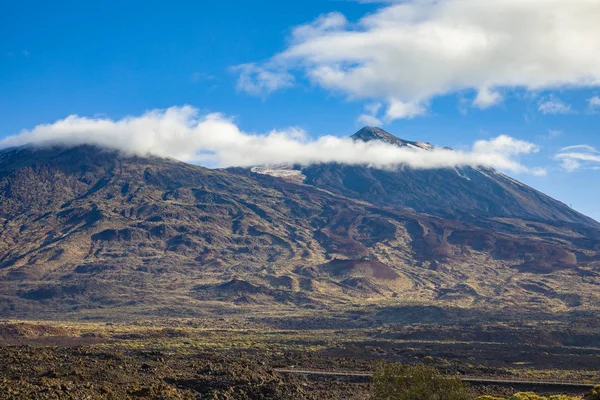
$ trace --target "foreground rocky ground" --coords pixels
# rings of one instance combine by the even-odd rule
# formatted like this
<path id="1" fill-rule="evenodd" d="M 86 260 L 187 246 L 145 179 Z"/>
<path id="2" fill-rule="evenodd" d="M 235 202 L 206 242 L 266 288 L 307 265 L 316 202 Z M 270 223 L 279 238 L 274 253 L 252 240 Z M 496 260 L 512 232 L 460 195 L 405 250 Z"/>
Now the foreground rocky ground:
<path id="1" fill-rule="evenodd" d="M 425 363 L 435 366 L 447 374 L 457 376 L 465 375 L 508 379 L 565 380 L 594 383 L 600 381 L 600 349 L 564 346 L 485 343 L 480 341 L 463 341 L 426 340 L 426 331 L 421 332 L 422 340 L 393 338 L 392 332 L 361 330 L 308 330 L 256 329 L 239 321 L 164 320 L 126 324 L 104 323 L 51 323 L 7 321 L 0 324 L 0 399 L 122 399 L 129 398 L 152 399 L 369 399 L 370 383 L 364 379 L 310 377 L 277 372 L 278 368 L 313 369 L 336 371 L 371 371 L 376 363 L 381 360 L 410 363 Z M 472 388 L 474 397 L 485 394 L 507 397 L 524 388 L 487 385 Z M 531 388 L 546 394 L 558 393 L 547 388 Z M 581 395 L 577 390 L 570 390 L 571 394 Z"/>
<path id="2" fill-rule="evenodd" d="M 199 353 L 192 355 L 175 355 L 157 351 L 130 351 L 100 350 L 93 348 L 47 348 L 14 347 L 0 349 L 1 368 L 0 399 L 122 399 L 127 398 L 168 399 L 325 399 L 353 398 L 348 389 L 335 384 L 334 388 L 328 383 L 328 390 L 323 390 L 311 383 L 311 387 L 307 389 L 307 383 L 292 377 L 281 378 L 271 368 L 241 354 L 215 354 Z"/>

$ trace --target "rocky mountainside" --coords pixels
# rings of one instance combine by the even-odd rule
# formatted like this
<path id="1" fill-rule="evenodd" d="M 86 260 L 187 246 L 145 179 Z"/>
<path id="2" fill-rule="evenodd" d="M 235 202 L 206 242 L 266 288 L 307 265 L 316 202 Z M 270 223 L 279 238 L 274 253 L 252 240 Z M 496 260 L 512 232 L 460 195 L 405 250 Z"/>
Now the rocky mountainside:
<path id="1" fill-rule="evenodd" d="M 38 316 L 56 312 L 85 317 L 131 312 L 153 315 L 197 315 L 212 310 L 234 310 L 269 305 L 269 309 L 329 309 L 371 304 L 431 303 L 486 308 L 532 308 L 547 310 L 597 309 L 600 304 L 600 228 L 597 223 L 544 195 L 492 170 L 382 171 L 361 167 L 322 165 L 304 168 L 305 183 L 244 169 L 212 170 L 162 158 L 130 156 L 89 146 L 43 148 L 25 147 L 0 150 L 0 316 Z"/>
<path id="2" fill-rule="evenodd" d="M 366 142 L 376 140 L 402 147 L 414 148 L 415 149 L 430 150 L 434 147 L 429 143 L 409 141 L 401 139 L 378 127 L 365 127 L 349 137 L 353 140 Z"/>
<path id="3" fill-rule="evenodd" d="M 334 164 L 316 164 L 301 170 L 306 177 L 305 183 L 352 198 L 364 200 L 374 204 L 389 206 L 396 208 L 409 208 L 419 212 L 477 222 L 481 218 L 515 218 L 541 222 L 556 221 L 600 229 L 599 223 L 573 210 L 567 206 L 491 168 L 479 167 L 469 167 L 428 170 L 417 170 L 404 167 L 394 171 L 358 166 Z M 434 148 L 428 143 L 412 142 L 399 139 L 379 128 L 365 127 L 352 136 L 351 139 L 364 141 L 379 140 L 405 147 L 410 147 L 426 151 Z"/>

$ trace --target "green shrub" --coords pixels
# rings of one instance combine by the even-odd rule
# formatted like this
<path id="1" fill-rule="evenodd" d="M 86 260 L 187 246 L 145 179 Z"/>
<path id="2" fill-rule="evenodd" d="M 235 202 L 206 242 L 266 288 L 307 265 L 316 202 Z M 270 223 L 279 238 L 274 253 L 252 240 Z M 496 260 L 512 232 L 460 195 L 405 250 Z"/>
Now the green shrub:
<path id="1" fill-rule="evenodd" d="M 378 400 L 467 400 L 472 399 L 468 390 L 459 379 L 448 377 L 443 375 L 436 369 L 432 367 L 424 365 L 416 365 L 412 366 L 399 364 L 385 363 L 380 363 L 376 369 L 373 376 L 373 384 L 372 391 L 373 399 Z"/>
<path id="2" fill-rule="evenodd" d="M 583 399 L 586 400 L 600 400 L 600 385 L 596 385 L 591 391 L 585 395 Z"/>
<path id="3" fill-rule="evenodd" d="M 483 395 L 485 396 L 480 396 L 475 399 L 477 400 L 506 400 L 503 398 L 501 398 L 488 395 Z"/>
<path id="4" fill-rule="evenodd" d="M 520 392 L 511 396 L 509 400 L 549 400 L 545 397 L 540 396 L 533 392 Z"/>

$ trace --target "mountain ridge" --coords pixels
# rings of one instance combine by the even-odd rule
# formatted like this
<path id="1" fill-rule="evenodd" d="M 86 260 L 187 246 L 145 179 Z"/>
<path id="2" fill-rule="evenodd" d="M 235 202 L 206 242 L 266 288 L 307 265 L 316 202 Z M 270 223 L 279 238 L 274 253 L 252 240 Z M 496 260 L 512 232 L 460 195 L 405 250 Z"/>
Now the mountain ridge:
<path id="1" fill-rule="evenodd" d="M 434 147 L 428 142 L 409 141 L 397 137 L 379 127 L 369 126 L 365 126 L 349 137 L 356 142 L 358 140 L 366 142 L 376 140 L 391 144 L 394 144 L 400 147 L 404 147 L 417 148 L 425 150 L 430 150 Z"/>
<path id="2" fill-rule="evenodd" d="M 473 220 L 481 217 L 522 218 L 538 222 L 552 220 L 578 224 L 600 229 L 600 223 L 572 209 L 565 204 L 546 195 L 492 168 L 471 166 L 428 170 L 399 166 L 395 170 L 374 168 L 363 165 L 356 165 L 333 163 L 316 163 L 302 167 L 273 168 L 254 171 L 261 173 L 290 179 L 327 190 L 337 194 L 366 201 L 377 205 L 407 208 L 444 217 Z M 410 141 L 399 138 L 380 128 L 367 126 L 348 137 L 356 141 L 378 141 L 416 150 L 430 150 L 435 147 L 427 142 Z"/>
<path id="3" fill-rule="evenodd" d="M 395 204 L 365 200 L 365 196 L 336 194 L 337 187 L 299 183 L 242 169 L 212 170 L 167 159 L 124 155 L 90 146 L 23 149 L 0 152 L 0 310 L 4 315 L 33 316 L 46 312 L 70 313 L 77 316 L 133 310 L 152 315 L 179 303 L 182 315 L 196 315 L 200 310 L 267 305 L 274 308 L 329 309 L 361 304 L 385 304 L 415 301 L 474 307 L 535 307 L 547 310 L 592 309 L 598 306 L 597 286 L 600 282 L 600 230 L 588 225 L 552 220 L 536 221 L 513 218 L 461 218 L 421 212 Z M 328 165 L 330 175 L 340 166 Z"/>

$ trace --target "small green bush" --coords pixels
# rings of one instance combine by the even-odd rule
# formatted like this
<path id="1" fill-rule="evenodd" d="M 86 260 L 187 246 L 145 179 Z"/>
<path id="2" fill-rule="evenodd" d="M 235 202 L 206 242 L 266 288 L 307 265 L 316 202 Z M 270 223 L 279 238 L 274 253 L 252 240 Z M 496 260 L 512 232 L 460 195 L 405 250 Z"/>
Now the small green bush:
<path id="1" fill-rule="evenodd" d="M 520 392 L 511 396 L 509 400 L 549 400 L 545 397 L 540 396 L 533 392 Z"/>
<path id="2" fill-rule="evenodd" d="M 588 393 L 584 396 L 583 400 L 600 400 L 600 385 L 597 385 Z"/>
<path id="3" fill-rule="evenodd" d="M 375 371 L 373 377 L 372 395 L 375 400 L 468 400 L 473 399 L 468 390 L 460 380 L 442 375 L 438 370 L 433 367 L 424 365 L 416 365 L 412 366 L 399 364 L 385 363 L 380 363 Z"/>

